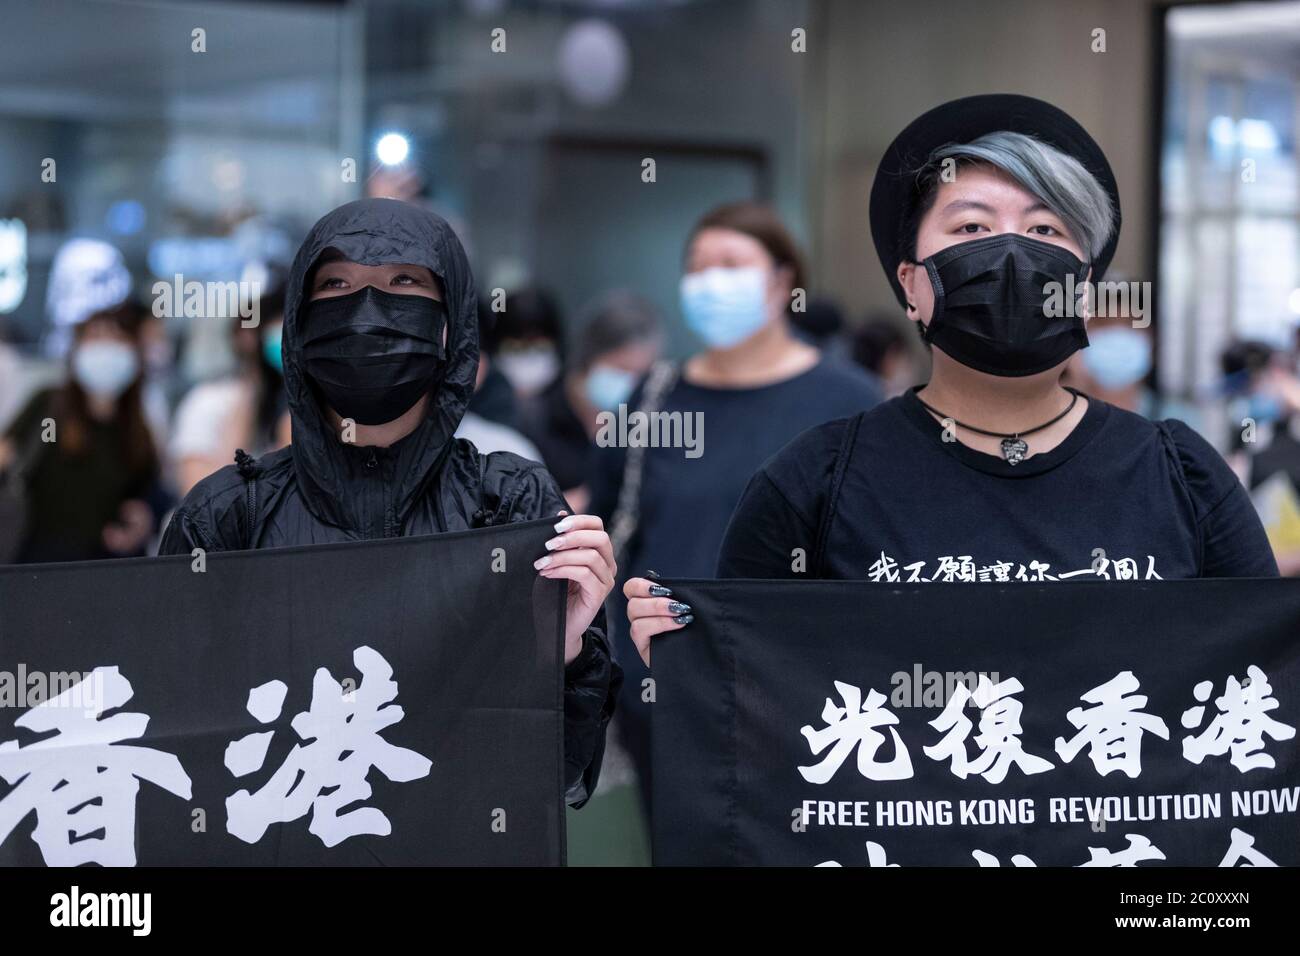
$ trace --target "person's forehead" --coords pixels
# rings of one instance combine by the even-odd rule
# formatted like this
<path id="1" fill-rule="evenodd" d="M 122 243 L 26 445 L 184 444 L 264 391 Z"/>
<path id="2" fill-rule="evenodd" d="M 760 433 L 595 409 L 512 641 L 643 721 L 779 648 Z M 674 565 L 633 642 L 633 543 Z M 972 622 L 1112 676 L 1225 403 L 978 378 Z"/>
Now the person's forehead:
<path id="1" fill-rule="evenodd" d="M 331 267 L 336 269 L 385 271 L 418 269 L 431 272 L 427 266 L 411 263 L 383 263 L 371 265 L 365 265 L 348 259 L 337 252 L 333 254 L 323 254 L 317 262 L 316 269 Z"/>
<path id="2" fill-rule="evenodd" d="M 1002 170 L 986 165 L 958 169 L 952 182 L 940 182 L 931 211 L 936 214 L 957 213 L 965 211 L 987 211 L 1027 213 L 1048 210 L 1045 203 Z"/>
<path id="3" fill-rule="evenodd" d="M 766 253 L 766 249 L 758 239 L 741 231 L 720 227 L 708 227 L 699 231 L 692 240 L 691 251 L 698 252 L 706 250 L 736 253 Z"/>

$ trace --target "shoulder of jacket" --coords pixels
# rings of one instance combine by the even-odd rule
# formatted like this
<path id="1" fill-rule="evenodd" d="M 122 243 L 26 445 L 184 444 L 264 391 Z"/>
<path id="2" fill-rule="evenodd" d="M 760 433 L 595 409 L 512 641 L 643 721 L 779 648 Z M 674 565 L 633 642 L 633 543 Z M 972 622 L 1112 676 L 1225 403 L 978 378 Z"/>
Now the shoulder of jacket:
<path id="1" fill-rule="evenodd" d="M 488 453 L 480 453 L 475 450 L 482 462 L 482 471 L 485 483 L 490 487 L 509 487 L 524 483 L 549 487 L 555 487 L 555 481 L 544 464 L 523 457 L 513 452 L 499 451 Z"/>
<path id="2" fill-rule="evenodd" d="M 247 481 L 237 465 L 232 463 L 221 468 L 197 483 L 183 499 L 177 510 L 192 517 L 224 513 L 237 502 L 243 499 L 246 493 Z M 256 459 L 256 478 L 259 483 L 265 485 L 267 490 L 283 483 L 292 475 L 292 458 L 291 449 L 287 446 Z"/>

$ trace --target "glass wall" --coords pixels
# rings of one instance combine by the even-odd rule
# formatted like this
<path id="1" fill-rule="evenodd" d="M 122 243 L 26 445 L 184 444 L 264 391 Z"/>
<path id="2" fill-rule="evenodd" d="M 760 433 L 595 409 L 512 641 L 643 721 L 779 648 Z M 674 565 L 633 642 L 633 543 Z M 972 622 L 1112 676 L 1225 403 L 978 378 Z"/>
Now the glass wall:
<path id="1" fill-rule="evenodd" d="M 1199 4 L 1171 8 L 1166 17 L 1166 78 L 1161 169 L 1159 324 L 1162 387 L 1187 396 L 1213 393 L 1221 380 L 1220 354 L 1234 340 L 1259 341 L 1281 349 L 1291 345 L 1300 311 L 1300 171 L 1297 166 L 1296 135 L 1300 104 L 1300 2 Z"/>

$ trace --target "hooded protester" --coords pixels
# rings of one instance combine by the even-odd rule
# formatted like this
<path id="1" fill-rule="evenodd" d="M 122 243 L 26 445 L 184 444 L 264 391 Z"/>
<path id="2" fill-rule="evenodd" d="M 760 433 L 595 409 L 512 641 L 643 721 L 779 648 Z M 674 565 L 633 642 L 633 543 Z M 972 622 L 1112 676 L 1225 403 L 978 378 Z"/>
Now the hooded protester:
<path id="1" fill-rule="evenodd" d="M 161 554 L 250 549 L 449 532 L 566 514 L 566 502 L 543 466 L 508 453 L 480 454 L 470 442 L 452 437 L 473 392 L 478 365 L 478 323 L 473 279 L 462 245 L 446 222 L 429 211 L 397 200 L 375 198 L 348 203 L 327 214 L 314 226 L 295 257 L 286 291 L 281 353 L 293 443 L 256 461 L 246 455 L 200 482 L 179 506 L 162 540 Z M 601 605 L 613 585 L 614 567 L 608 539 L 598 518 L 572 514 L 557 523 L 558 536 L 547 543 L 550 553 L 537 562 L 540 577 L 569 580 L 565 659 L 565 760 L 568 803 L 579 807 L 594 790 L 604 749 L 605 732 L 622 674 L 610 657 Z"/>
<path id="2" fill-rule="evenodd" d="M 1155 422 L 1060 385 L 1070 357 L 1087 346 L 1088 298 L 1073 296 L 1101 280 L 1117 246 L 1120 217 L 1118 187 L 1100 147 L 1071 116 L 1043 101 L 1017 95 L 986 95 L 951 101 L 924 114 L 902 131 L 883 156 L 871 194 L 870 218 L 876 249 L 896 297 L 934 353 L 931 380 L 869 411 L 810 429 L 765 463 L 751 479 L 731 519 L 719 556 L 718 577 L 863 579 L 881 582 L 1000 582 L 1277 576 L 1277 565 L 1246 490 L 1212 447 L 1180 420 Z M 625 585 L 633 637 L 647 662 L 652 636 L 681 628 L 668 587 L 635 578 Z M 807 572 L 792 566 L 790 555 L 798 547 L 808 555 Z"/>

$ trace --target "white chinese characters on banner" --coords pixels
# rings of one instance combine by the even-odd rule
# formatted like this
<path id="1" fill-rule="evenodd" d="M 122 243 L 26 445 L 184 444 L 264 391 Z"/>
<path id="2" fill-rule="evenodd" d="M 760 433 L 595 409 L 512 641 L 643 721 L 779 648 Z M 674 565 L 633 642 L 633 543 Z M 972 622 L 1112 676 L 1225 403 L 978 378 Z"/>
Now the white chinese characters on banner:
<path id="1" fill-rule="evenodd" d="M 835 686 L 845 704 L 840 708 L 828 697 L 821 717 L 828 725 L 819 731 L 805 725 L 801 730 L 814 756 L 831 746 L 824 759 L 815 766 L 798 768 L 804 779 L 812 783 L 823 784 L 830 780 L 856 746 L 858 752 L 857 765 L 862 776 L 874 780 L 893 780 L 910 778 L 913 772 L 910 755 L 892 725 L 899 723 L 897 716 L 883 706 L 886 698 L 874 689 L 870 690 L 864 703 L 860 687 L 836 681 Z M 895 756 L 887 762 L 877 761 L 874 757 L 886 738 L 875 728 L 889 726 Z"/>
<path id="2" fill-rule="evenodd" d="M 134 866 L 137 861 L 136 800 L 141 780 L 156 785 L 186 801 L 192 800 L 192 782 L 177 756 L 161 750 L 122 742 L 143 737 L 151 717 L 142 713 L 104 714 L 123 706 L 133 697 L 133 687 L 116 666 L 104 666 L 55 697 L 30 708 L 15 721 L 15 727 L 46 736 L 22 747 L 17 739 L 0 742 L 0 778 L 12 786 L 0 801 L 0 845 L 34 811 L 37 820 L 31 836 L 48 866 Z M 376 806 L 343 810 L 372 796 L 366 777 L 373 767 L 393 782 L 404 783 L 429 775 L 432 763 L 424 756 L 386 741 L 380 733 L 403 719 L 391 666 L 378 651 L 361 646 L 352 655 L 362 679 L 359 686 L 346 692 L 325 667 L 316 670 L 310 707 L 290 722 L 300 739 L 268 782 L 254 793 L 241 789 L 227 798 L 227 831 L 247 843 L 257 843 L 271 823 L 292 821 L 312 812 L 309 830 L 330 848 L 355 835 L 391 835 L 391 820 Z M 246 735 L 226 746 L 225 765 L 237 778 L 258 770 L 265 760 L 273 732 L 265 731 Z M 247 710 L 263 724 L 277 719 L 288 689 L 282 681 L 270 681 L 250 691 Z M 94 693 L 82 685 L 94 681 Z"/>
<path id="3" fill-rule="evenodd" d="M 1150 840 L 1139 834 L 1126 834 L 1127 847 L 1117 851 L 1101 848 L 1088 847 L 1089 860 L 1077 866 L 1082 867 L 1136 867 L 1140 862 L 1162 861 L 1167 858 Z M 1254 837 L 1234 827 L 1231 832 L 1231 845 L 1218 867 L 1229 868 L 1241 865 L 1249 867 L 1276 867 L 1275 863 L 1254 848 Z M 900 867 L 899 863 L 888 863 L 885 849 L 881 844 L 867 840 L 867 867 Z M 976 849 L 971 854 L 979 867 L 1000 867 L 1001 863 L 994 855 Z M 1037 867 L 1030 858 L 1022 854 L 1014 854 L 1011 859 L 1013 867 Z M 842 867 L 838 861 L 831 860 L 815 864 L 816 867 Z"/>
<path id="4" fill-rule="evenodd" d="M 82 682 L 95 681 L 102 690 L 91 710 L 81 705 L 83 695 L 80 683 L 25 712 L 14 725 L 36 733 L 57 732 L 22 748 L 16 739 L 0 743 L 0 776 L 14 786 L 0 803 L 0 844 L 26 815 L 34 811 L 37 821 L 32 836 L 48 866 L 75 866 L 92 862 L 104 866 L 135 866 L 136 800 L 141 779 L 189 801 L 192 783 L 176 756 L 159 750 L 120 743 L 143 737 L 150 718 L 142 713 L 120 713 L 104 718 L 104 712 L 124 706 L 133 696 L 132 684 L 114 667 L 98 667 Z M 89 836 L 102 829 L 103 837 Z"/>
<path id="5" fill-rule="evenodd" d="M 1231 752 L 1231 764 L 1243 773 L 1255 769 L 1275 767 L 1275 759 L 1263 751 L 1265 734 L 1277 741 L 1290 740 L 1296 735 L 1295 728 L 1268 717 L 1268 712 L 1277 708 L 1280 703 L 1272 695 L 1272 689 L 1263 670 L 1253 665 L 1248 668 L 1246 681 L 1240 682 L 1231 674 L 1227 679 L 1224 694 L 1213 701 L 1219 712 L 1199 736 L 1190 735 L 1182 738 L 1183 755 L 1191 762 L 1199 764 L 1208 756 L 1221 756 Z M 1191 731 L 1200 725 L 1205 709 L 1204 704 L 1214 689 L 1211 681 L 1203 681 L 1194 687 L 1194 696 L 1201 704 L 1188 709 L 1182 716 L 1182 726 Z"/>
<path id="6" fill-rule="evenodd" d="M 1042 758 L 1025 752 L 1020 740 L 1022 703 L 1012 697 L 1025 689 L 1017 678 L 1010 678 L 995 685 L 982 673 L 974 695 L 964 683 L 958 684 L 943 711 L 929 726 L 947 733 L 938 745 L 924 747 L 925 754 L 937 761 L 950 760 L 951 772 L 963 779 L 972 772 L 995 784 L 1003 782 L 1012 766 L 1018 766 L 1024 774 L 1031 775 L 1051 770 L 1054 765 Z M 979 732 L 973 740 L 982 752 L 973 760 L 968 759 L 966 742 L 973 724 L 961 711 L 972 699 L 980 711 Z"/>
<path id="7" fill-rule="evenodd" d="M 996 682 L 980 673 L 975 690 L 958 681 L 939 716 L 926 724 L 944 735 L 937 743 L 921 747 L 925 756 L 937 762 L 949 762 L 950 771 L 963 780 L 975 773 L 994 785 L 1004 782 L 1013 766 L 1028 776 L 1056 769 L 1051 762 L 1025 750 L 1021 741 L 1023 704 L 1015 697 L 1025 689 L 1015 677 Z M 911 779 L 915 774 L 908 748 L 898 732 L 899 716 L 884 706 L 886 697 L 871 689 L 864 700 L 860 687 L 837 679 L 833 681 L 843 706 L 828 698 L 822 712 L 823 727 L 804 726 L 800 730 L 814 756 L 825 753 L 820 763 L 796 768 L 806 782 L 821 785 L 829 784 L 856 747 L 858 774 L 872 781 Z M 1077 731 L 1070 739 L 1055 737 L 1055 752 L 1067 765 L 1086 749 L 1097 774 L 1103 777 L 1117 770 L 1132 780 L 1140 777 L 1143 734 L 1170 741 L 1170 728 L 1160 716 L 1146 712 L 1148 696 L 1137 693 L 1141 685 L 1134 672 L 1126 670 L 1079 696 L 1090 707 L 1074 707 L 1064 716 Z M 1226 756 L 1238 773 L 1276 768 L 1275 758 L 1267 753 L 1267 738 L 1277 742 L 1294 739 L 1296 728 L 1268 715 L 1280 706 L 1262 668 L 1249 664 L 1245 680 L 1228 676 L 1224 693 L 1213 701 L 1217 712 L 1202 732 L 1182 738 L 1182 757 L 1199 766 L 1207 757 Z M 1127 866 L 1166 859 L 1164 852 L 1143 834 L 1129 833 L 1123 848 L 1089 847 L 1086 867 Z M 1229 847 L 1219 866 L 1276 866 L 1245 831 L 1233 827 Z M 1182 726 L 1190 731 L 1202 726 L 1213 688 L 1211 680 L 1196 684 L 1192 695 L 1201 703 L 1183 712 Z M 868 866 L 886 866 L 886 852 L 881 843 L 867 842 Z M 999 867 L 1002 861 L 984 850 L 973 850 L 972 856 L 980 867 Z M 881 760 L 876 755 L 887 742 L 879 728 L 889 727 L 893 759 Z M 980 710 L 978 733 L 970 737 L 975 726 L 963 711 L 969 703 Z M 1038 864 L 1023 854 L 1014 854 L 1010 865 L 1029 868 Z M 980 749 L 973 757 L 968 750 L 968 738 Z M 832 859 L 817 866 L 840 866 Z"/>
<path id="8" fill-rule="evenodd" d="M 310 710 L 297 714 L 290 724 L 301 740 L 311 743 L 296 745 L 265 785 L 253 793 L 241 789 L 227 798 L 227 831 L 247 843 L 258 843 L 271 823 L 288 823 L 312 812 L 308 830 L 330 848 L 355 835 L 390 835 L 392 823 L 380 809 L 364 806 L 342 813 L 343 808 L 372 796 L 366 777 L 373 766 L 392 782 L 408 782 L 429 775 L 432 762 L 414 751 L 392 745 L 379 732 L 401 721 L 405 712 L 393 702 L 399 690 L 390 665 L 375 649 L 361 646 L 352 657 L 363 679 L 355 691 L 346 692 L 325 667 L 315 672 Z M 261 768 L 272 734 L 257 731 L 228 745 L 225 766 L 238 778 Z M 275 680 L 250 691 L 248 711 L 264 724 L 279 717 L 286 685 Z"/>
<path id="9" fill-rule="evenodd" d="M 1077 707 L 1067 712 L 1067 719 L 1080 731 L 1069 741 L 1057 736 L 1054 748 L 1062 760 L 1068 763 L 1086 746 L 1097 773 L 1103 776 L 1119 769 L 1133 780 L 1141 773 L 1140 744 L 1142 732 L 1150 732 L 1165 740 L 1169 739 L 1169 729 L 1160 717 L 1140 712 L 1148 700 L 1146 696 L 1133 694 L 1141 685 L 1131 671 L 1123 671 L 1107 682 L 1081 695 L 1081 699 L 1095 706 L 1087 709 Z"/>

